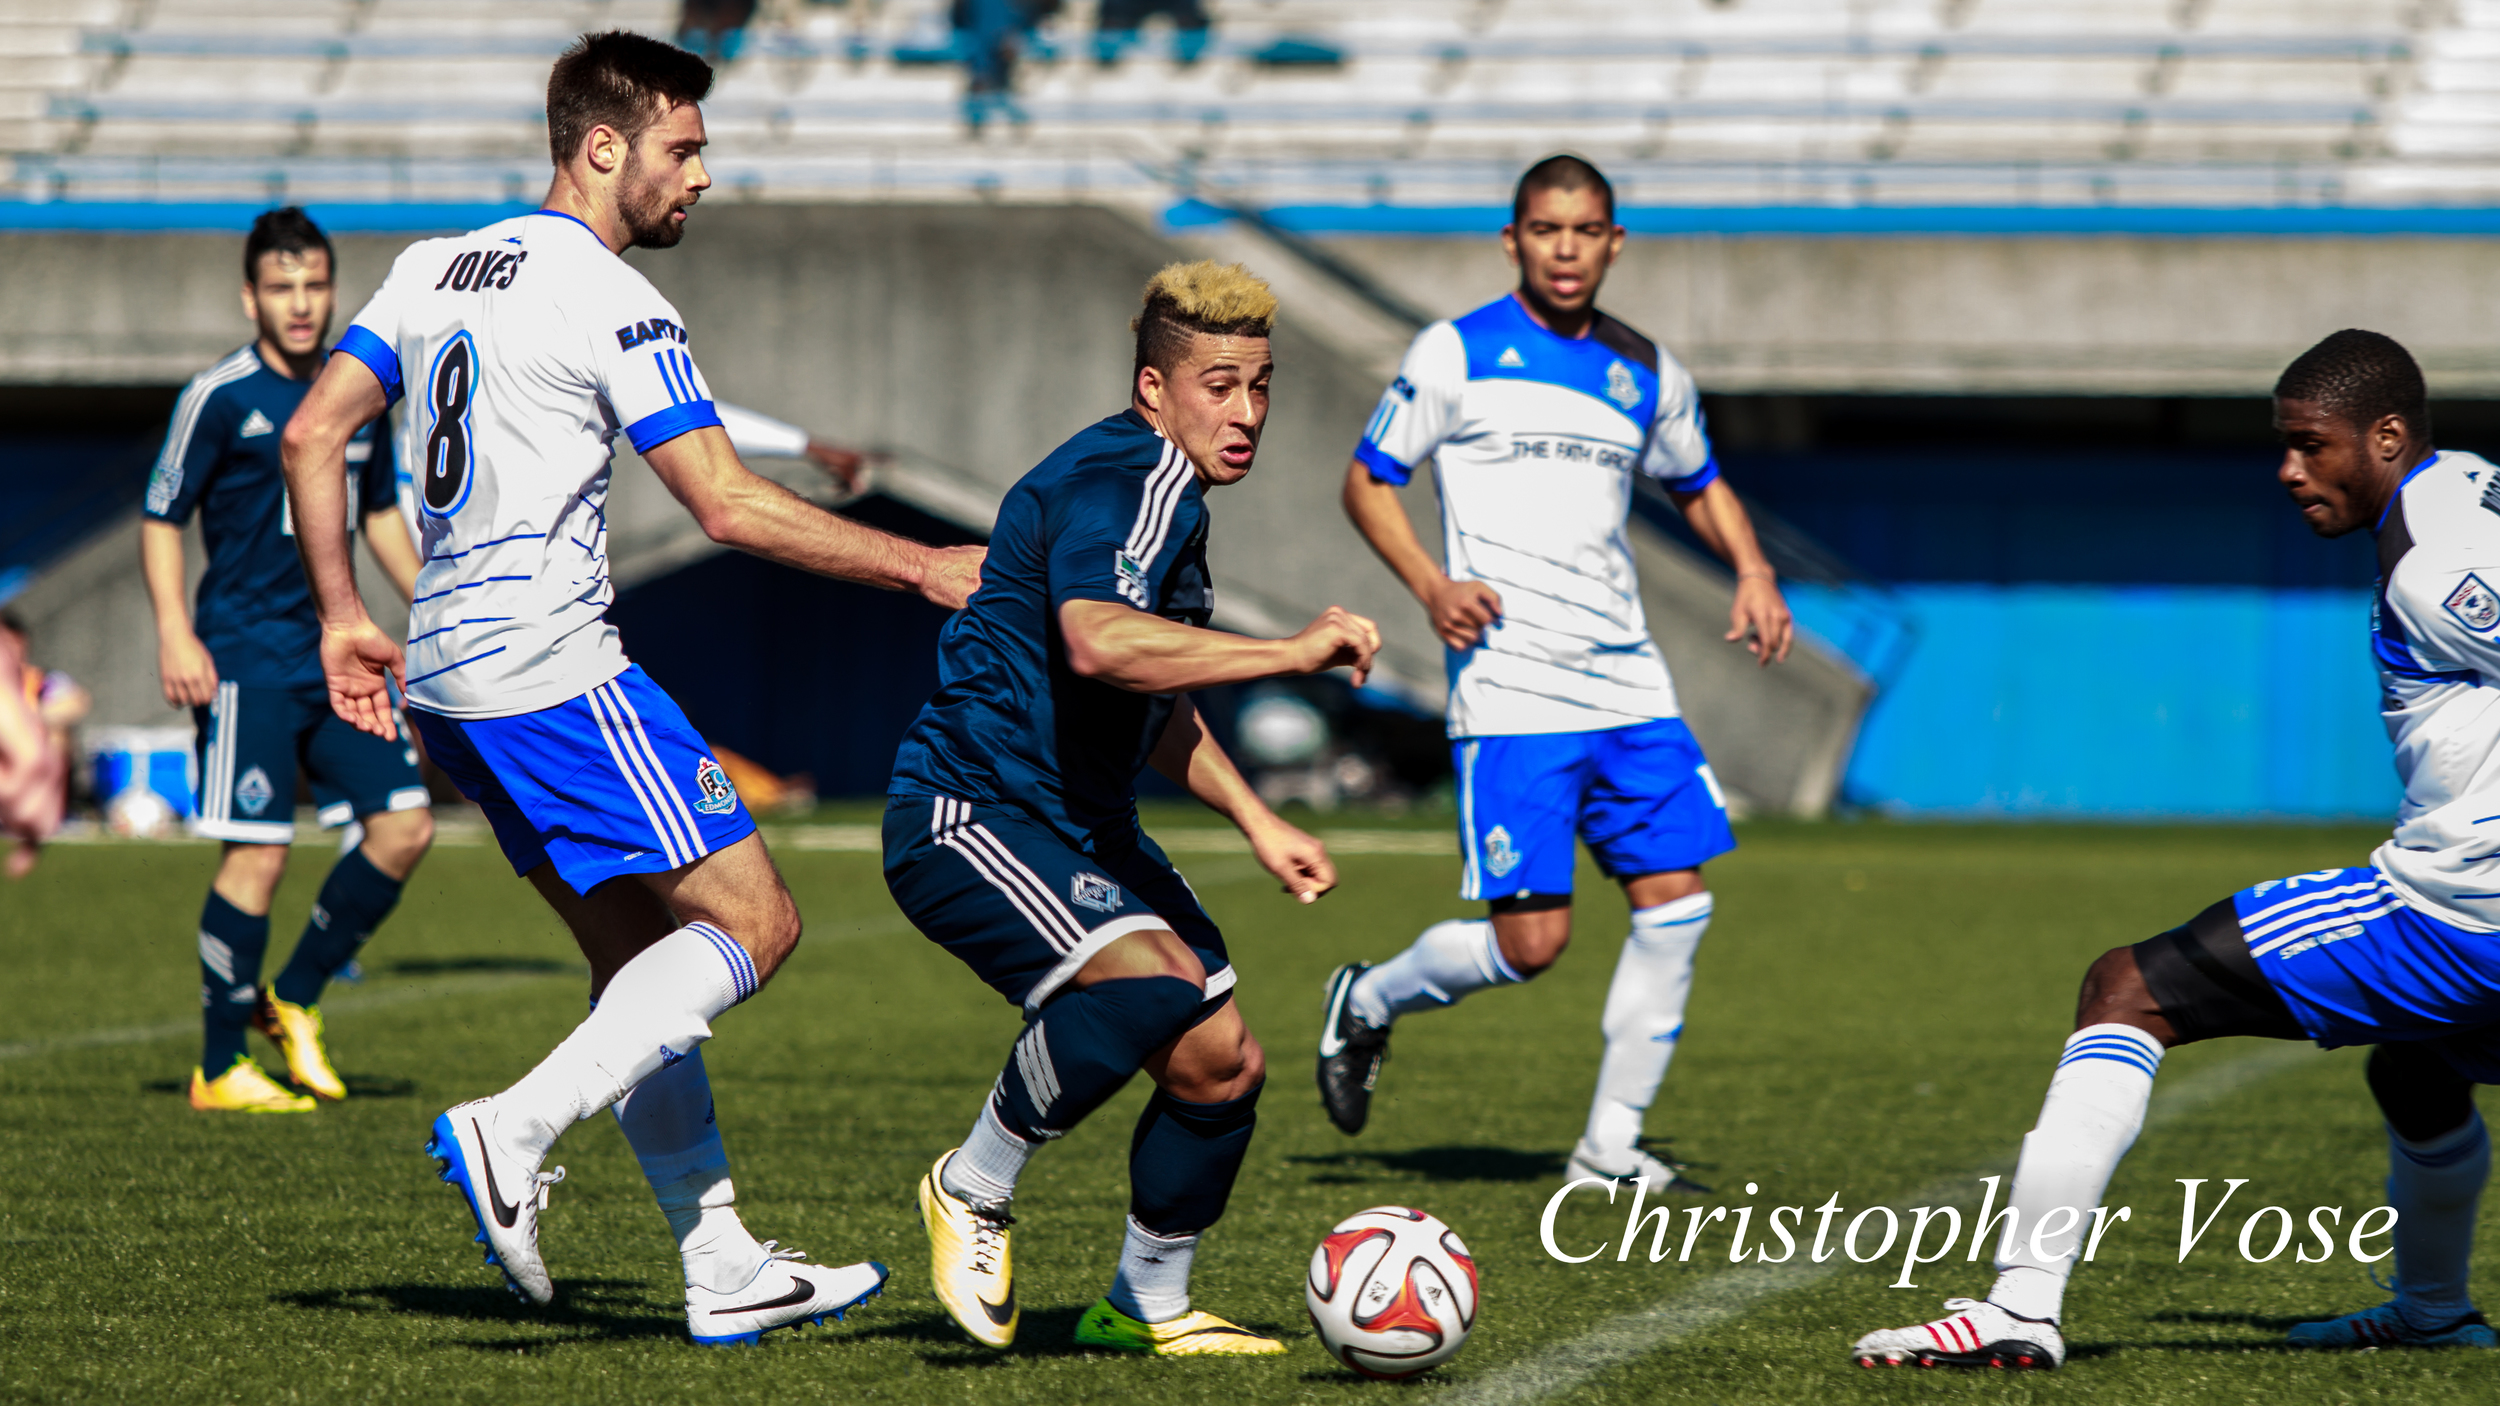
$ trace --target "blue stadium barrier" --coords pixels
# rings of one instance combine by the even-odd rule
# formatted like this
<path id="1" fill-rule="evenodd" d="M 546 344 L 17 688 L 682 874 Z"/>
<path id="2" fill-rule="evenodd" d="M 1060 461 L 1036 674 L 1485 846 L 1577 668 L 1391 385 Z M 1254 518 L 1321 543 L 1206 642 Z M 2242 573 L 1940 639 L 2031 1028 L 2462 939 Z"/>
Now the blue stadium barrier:
<path id="1" fill-rule="evenodd" d="M 2500 207 L 1960 205 L 1950 206 L 1868 204 L 1793 206 L 1624 206 L 1617 218 L 1634 235 L 1694 234 L 1880 236 L 2146 235 L 2191 237 L 2500 236 Z M 1289 205 L 1264 208 L 1260 215 L 1283 229 L 1305 235 L 1490 236 L 1510 220 L 1507 206 Z M 1176 234 L 1218 225 L 1238 217 L 1224 206 L 1184 199 L 1163 211 L 1162 225 Z"/>
<path id="2" fill-rule="evenodd" d="M 1914 622 L 1919 645 L 1872 705 L 1848 770 L 1844 794 L 1850 804 L 1898 814 L 1949 817 L 2389 818 L 2398 801 L 2367 643 L 2369 592 L 2226 587 L 1908 584 L 1895 588 L 1894 601 Z M 1789 596 L 1803 626 L 1831 639 L 1849 633 L 1823 588 L 1799 584 Z"/>

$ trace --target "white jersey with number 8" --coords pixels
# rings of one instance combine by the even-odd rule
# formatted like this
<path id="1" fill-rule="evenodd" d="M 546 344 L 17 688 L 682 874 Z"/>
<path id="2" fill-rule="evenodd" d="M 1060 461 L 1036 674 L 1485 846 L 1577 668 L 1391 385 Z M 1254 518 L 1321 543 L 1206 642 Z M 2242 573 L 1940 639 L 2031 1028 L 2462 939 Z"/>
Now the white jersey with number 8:
<path id="1" fill-rule="evenodd" d="M 544 210 L 458 236 L 410 245 L 337 346 L 370 368 L 392 398 L 410 401 L 399 421 L 401 459 L 414 474 L 421 563 L 409 625 L 406 681 L 411 704 L 448 717 L 485 718 L 532 712 L 571 700 L 617 676 L 629 662 L 605 613 L 611 601 L 605 512 L 614 437 L 622 431 L 639 453 L 698 428 L 722 423 L 688 348 L 688 333 L 673 306 L 579 220 Z"/>

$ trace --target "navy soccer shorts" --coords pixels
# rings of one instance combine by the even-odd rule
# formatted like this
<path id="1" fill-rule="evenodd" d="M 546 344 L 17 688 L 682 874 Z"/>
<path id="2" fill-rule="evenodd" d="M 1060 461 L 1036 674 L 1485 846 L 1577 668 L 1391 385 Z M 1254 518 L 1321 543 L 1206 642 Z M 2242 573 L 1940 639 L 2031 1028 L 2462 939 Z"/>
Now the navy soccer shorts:
<path id="1" fill-rule="evenodd" d="M 1694 738 L 1681 719 L 1665 719 L 1604 731 L 1479 737 L 1455 740 L 1453 750 L 1459 782 L 1460 838 L 1464 863 L 1462 898 L 1480 900 L 1572 893 L 1577 839 L 1585 840 L 1602 871 L 1617 879 L 1695 868 L 1735 847 L 1722 793 Z"/>
<path id="2" fill-rule="evenodd" d="M 510 864 L 523 876 L 547 862 L 577 894 L 619 875 L 673 871 L 739 841 L 757 827 L 705 743 L 671 699 L 635 665 L 615 678 L 566 703 L 524 714 L 488 719 L 455 719 L 414 708 L 408 710 L 433 759 L 485 813 Z"/>
<path id="3" fill-rule="evenodd" d="M 1218 1010 L 1236 982 L 1220 932 L 1159 846 L 1139 832 L 1133 842 L 1099 841 L 1088 855 L 1021 810 L 980 806 L 943 796 L 890 796 L 883 830 L 886 879 L 898 906 L 922 933 L 962 960 L 1010 1002 L 1034 1013 L 1106 945 L 1131 932 L 1168 928 L 1194 949 L 1207 977 L 1200 1020 Z"/>
<path id="4" fill-rule="evenodd" d="M 222 681 L 210 706 L 194 707 L 201 796 L 195 832 L 209 838 L 242 843 L 291 844 L 299 774 L 308 781 L 322 827 L 338 827 L 359 816 L 427 807 L 430 803 L 404 717 L 398 719 L 399 735 L 389 741 L 361 731 L 334 714 L 322 685 L 291 689 L 258 688 Z"/>
<path id="5" fill-rule="evenodd" d="M 2421 1042 L 2437 1050 L 2458 1073 L 2477 1082 L 2500 1082 L 2500 935 L 2464 929 L 2409 905 L 2378 869 L 2363 865 L 2270 880 L 2241 891 L 2187 925 L 2134 947 L 2149 992 L 2180 1034 L 2190 1040 L 2229 1034 L 2311 1039 L 2323 1047 Z"/>

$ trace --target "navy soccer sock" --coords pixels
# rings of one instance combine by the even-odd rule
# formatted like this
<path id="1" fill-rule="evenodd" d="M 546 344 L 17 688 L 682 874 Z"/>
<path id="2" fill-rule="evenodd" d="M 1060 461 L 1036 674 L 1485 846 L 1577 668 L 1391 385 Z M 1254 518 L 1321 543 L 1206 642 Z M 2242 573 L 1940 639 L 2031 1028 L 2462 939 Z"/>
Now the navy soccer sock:
<path id="1" fill-rule="evenodd" d="M 257 984 L 269 933 L 269 917 L 247 915 L 212 890 L 203 908 L 198 935 L 204 1033 L 201 1068 L 213 1080 L 246 1051 L 246 1034 L 258 1000 Z"/>
<path id="2" fill-rule="evenodd" d="M 1145 1230 L 1161 1237 L 1190 1237 L 1214 1224 L 1222 1216 L 1255 1128 L 1257 1103 L 1264 1083 L 1244 1095 L 1223 1102 L 1201 1103 L 1180 1100 L 1159 1090 L 1147 1105 L 1134 1131 L 1130 1160 L 1132 1192 L 1131 1217 Z"/>
<path id="3" fill-rule="evenodd" d="M 360 847 L 342 857 L 327 876 L 291 958 L 271 986 L 272 995 L 298 1006 L 317 1004 L 330 979 L 353 959 L 363 943 L 396 906 L 403 887 L 371 863 Z"/>
<path id="4" fill-rule="evenodd" d="M 1183 1030 L 1205 998 L 1200 988 L 1176 977 L 1116 979 L 1065 992 L 1051 1000 L 1026 1028 L 999 1079 L 993 1101 L 1003 1127 L 1018 1137 L 1036 1143 L 1063 1135 L 1125 1085 L 1153 1052 Z"/>

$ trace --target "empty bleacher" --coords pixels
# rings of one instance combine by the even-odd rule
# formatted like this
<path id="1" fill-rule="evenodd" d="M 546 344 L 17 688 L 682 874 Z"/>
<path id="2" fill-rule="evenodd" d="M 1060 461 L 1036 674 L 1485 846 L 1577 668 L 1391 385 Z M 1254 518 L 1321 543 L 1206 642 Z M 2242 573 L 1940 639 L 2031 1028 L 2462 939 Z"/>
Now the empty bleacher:
<path id="1" fill-rule="evenodd" d="M 1186 191 L 1247 204 L 1489 204 L 1522 160 L 1565 145 L 1608 161 L 1635 202 L 1666 205 L 1899 204 L 2278 205 L 2475 202 L 2500 186 L 2500 0 L 1675 0 L 1216 0 L 1214 36 L 1192 63 L 1164 31 L 1103 64 L 1092 45 L 1092 4 L 1076 0 L 1038 34 L 1021 62 L 1012 108 L 971 130 L 943 0 L 767 3 L 709 105 L 715 174 L 732 193 L 775 199 L 981 196 L 1158 201 Z M 0 176 L 16 199 L 434 201 L 527 198 L 545 175 L 539 95 L 547 60 L 581 29 L 619 25 L 665 36 L 676 18 L 667 0 L 16 0 L 0 13 Z"/>

